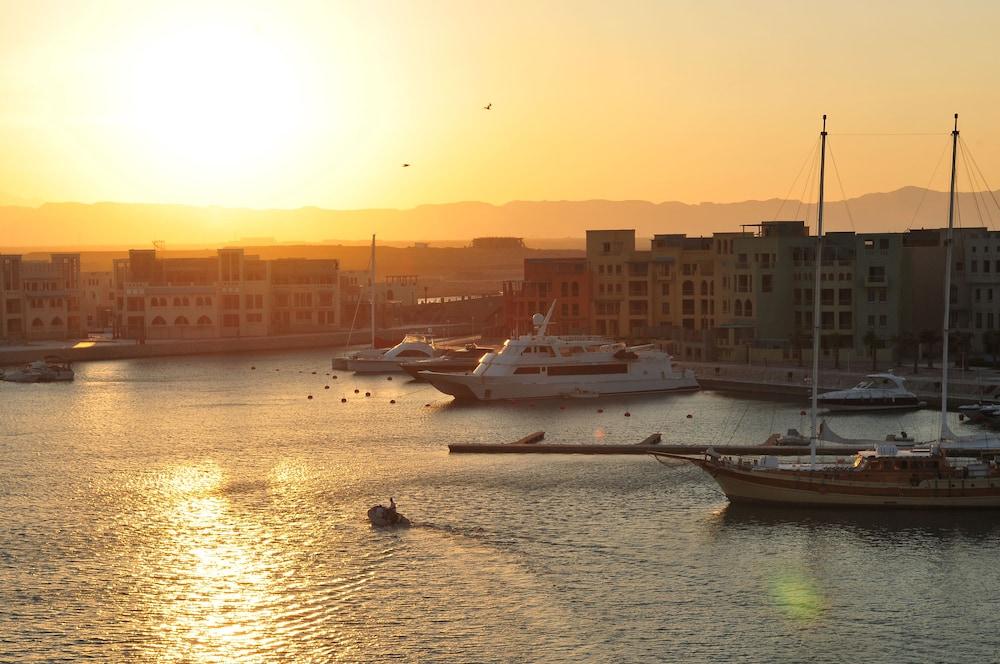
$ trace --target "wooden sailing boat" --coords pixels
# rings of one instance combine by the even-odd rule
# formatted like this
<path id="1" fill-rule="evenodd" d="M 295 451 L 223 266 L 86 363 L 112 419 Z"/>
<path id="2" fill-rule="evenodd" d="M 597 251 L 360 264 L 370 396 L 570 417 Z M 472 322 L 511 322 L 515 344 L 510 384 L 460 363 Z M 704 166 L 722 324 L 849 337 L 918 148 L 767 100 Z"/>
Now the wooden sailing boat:
<path id="1" fill-rule="evenodd" d="M 766 457 L 759 462 L 725 459 L 710 449 L 703 458 L 653 452 L 655 457 L 680 458 L 696 464 L 713 477 L 731 502 L 744 502 L 794 506 L 836 506 L 930 508 L 1000 508 L 1000 471 L 995 463 L 972 463 L 962 466 L 953 465 L 938 446 L 901 451 L 891 444 L 876 445 L 874 450 L 859 452 L 850 466 L 816 467 L 817 428 L 818 360 L 820 324 L 820 292 L 822 254 L 823 188 L 827 131 L 825 114 L 823 121 L 819 195 L 814 305 L 813 372 L 809 466 L 800 468 L 780 467 L 775 457 Z M 952 138 L 953 144 L 949 223 L 946 242 L 945 295 L 945 352 L 950 314 L 949 301 L 954 211 L 956 154 L 959 134 L 956 115 Z M 946 421 L 947 386 L 945 381 L 943 388 L 940 439 L 944 440 L 948 432 Z"/>

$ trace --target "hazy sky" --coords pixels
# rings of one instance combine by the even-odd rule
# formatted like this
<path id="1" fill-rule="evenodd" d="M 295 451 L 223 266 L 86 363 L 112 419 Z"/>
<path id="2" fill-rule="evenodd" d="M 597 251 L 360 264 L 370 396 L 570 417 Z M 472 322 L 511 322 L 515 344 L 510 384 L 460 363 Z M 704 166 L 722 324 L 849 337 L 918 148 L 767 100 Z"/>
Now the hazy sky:
<path id="1" fill-rule="evenodd" d="M 0 0 L 0 199 L 8 203 L 64 200 L 208 203 L 236 206 L 407 207 L 426 202 L 599 198 L 697 201 L 732 201 L 785 195 L 815 142 L 821 112 L 831 114 L 831 140 L 848 196 L 926 183 L 947 142 L 951 113 L 961 112 L 963 135 L 986 173 L 1000 179 L 1000 60 L 996 46 L 1000 2 L 763 1 L 439 2 L 183 2 L 73 2 Z M 938 132 L 933 136 L 851 136 L 887 132 Z M 933 185 L 947 188 L 943 165 Z"/>

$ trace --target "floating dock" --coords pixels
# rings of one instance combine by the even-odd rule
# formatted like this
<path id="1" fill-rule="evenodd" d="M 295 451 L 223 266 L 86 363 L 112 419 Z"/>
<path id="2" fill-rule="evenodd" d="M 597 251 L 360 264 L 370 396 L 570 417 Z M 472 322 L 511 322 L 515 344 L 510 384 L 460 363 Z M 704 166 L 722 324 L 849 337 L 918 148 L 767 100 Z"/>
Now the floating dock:
<path id="1" fill-rule="evenodd" d="M 729 456 L 778 456 L 807 457 L 811 454 L 809 446 L 727 445 L 681 445 L 660 443 L 661 435 L 656 432 L 638 443 L 627 444 L 573 443 L 540 443 L 545 433 L 540 431 L 510 443 L 455 443 L 447 445 L 450 453 L 498 454 L 573 454 L 596 455 L 641 455 L 657 452 L 680 455 L 701 456 L 710 448 L 720 455 Z M 818 456 L 848 458 L 860 451 L 872 449 L 871 445 L 845 445 L 836 447 L 818 446 L 816 452 Z M 1000 456 L 1000 449 L 970 449 L 950 452 L 954 456 L 971 457 L 975 456 L 992 457 Z"/>

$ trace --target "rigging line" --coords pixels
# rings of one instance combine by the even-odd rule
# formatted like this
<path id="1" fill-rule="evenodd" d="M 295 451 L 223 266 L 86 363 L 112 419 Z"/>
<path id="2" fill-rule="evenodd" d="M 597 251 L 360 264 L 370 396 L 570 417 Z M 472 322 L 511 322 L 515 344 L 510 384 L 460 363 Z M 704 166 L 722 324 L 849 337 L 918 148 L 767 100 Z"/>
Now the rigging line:
<path id="1" fill-rule="evenodd" d="M 834 173 L 836 177 L 840 190 L 844 207 L 846 212 L 853 232 L 856 232 L 856 228 L 842 181 L 832 147 L 832 142 L 828 140 L 827 145 L 830 155 Z"/>
<path id="2" fill-rule="evenodd" d="M 744 409 L 742 414 L 736 424 L 729 438 L 728 444 L 732 444 L 734 438 L 751 406 L 751 402 L 749 401 Z"/>
<path id="3" fill-rule="evenodd" d="M 976 188 L 974 183 L 966 156 L 964 151 L 960 151 L 962 158 L 966 177 L 979 220 L 981 225 L 983 222 L 983 217 L 978 198 L 976 194 Z"/>
<path id="4" fill-rule="evenodd" d="M 793 190 L 807 165 L 813 163 L 813 158 L 818 148 L 819 142 L 818 139 L 813 145 L 812 150 L 808 153 L 806 158 L 802 163 L 795 177 L 780 205 L 773 219 L 781 219 L 781 212 L 785 205 L 785 203 L 789 201 Z"/>
<path id="5" fill-rule="evenodd" d="M 813 159 L 812 164 L 806 178 L 803 183 L 803 187 L 794 217 L 796 220 L 806 218 L 799 214 L 804 204 L 806 207 L 806 212 L 808 215 L 808 209 L 812 196 L 813 189 L 815 185 L 815 180 L 816 170 L 818 166 L 818 159 Z"/>
<path id="6" fill-rule="evenodd" d="M 938 171 L 950 144 L 950 142 L 945 144 L 929 179 L 926 186 L 924 188 L 909 225 L 911 229 L 915 225 L 918 214 L 924 202 L 936 175 Z"/>
<path id="7" fill-rule="evenodd" d="M 349 348 L 350 346 L 350 341 L 354 330 L 358 315 L 361 303 L 361 294 L 359 289 L 358 299 L 356 303 L 356 306 L 352 320 L 351 326 L 349 330 L 346 347 Z M 371 266 L 371 258 L 369 258 L 368 268 L 370 272 Z M 374 321 L 372 321 L 372 326 L 374 326 Z"/>
<path id="8" fill-rule="evenodd" d="M 996 195 L 992 188 L 989 185 L 983 173 L 975 159 L 974 154 L 967 147 L 964 140 L 960 137 L 959 139 L 960 143 L 968 153 L 971 160 L 976 169 L 979 173 L 980 177 L 998 210 L 1000 210 L 1000 202 L 997 201 Z"/>
<path id="9" fill-rule="evenodd" d="M 866 137 L 876 137 L 899 136 L 905 137 L 910 136 L 940 136 L 951 135 L 938 132 L 835 132 L 829 132 L 829 135 L 857 137 L 865 136 Z"/>

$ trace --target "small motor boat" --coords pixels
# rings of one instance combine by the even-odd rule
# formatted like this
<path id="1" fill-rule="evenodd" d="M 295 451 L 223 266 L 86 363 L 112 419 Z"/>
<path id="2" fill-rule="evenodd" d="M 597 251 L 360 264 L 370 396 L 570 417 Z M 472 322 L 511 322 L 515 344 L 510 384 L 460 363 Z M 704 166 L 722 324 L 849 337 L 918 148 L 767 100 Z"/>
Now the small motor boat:
<path id="1" fill-rule="evenodd" d="M 408 527 L 412 524 L 409 519 L 395 511 L 394 507 L 388 508 L 380 504 L 370 508 L 367 513 L 371 525 L 377 527 Z"/>

